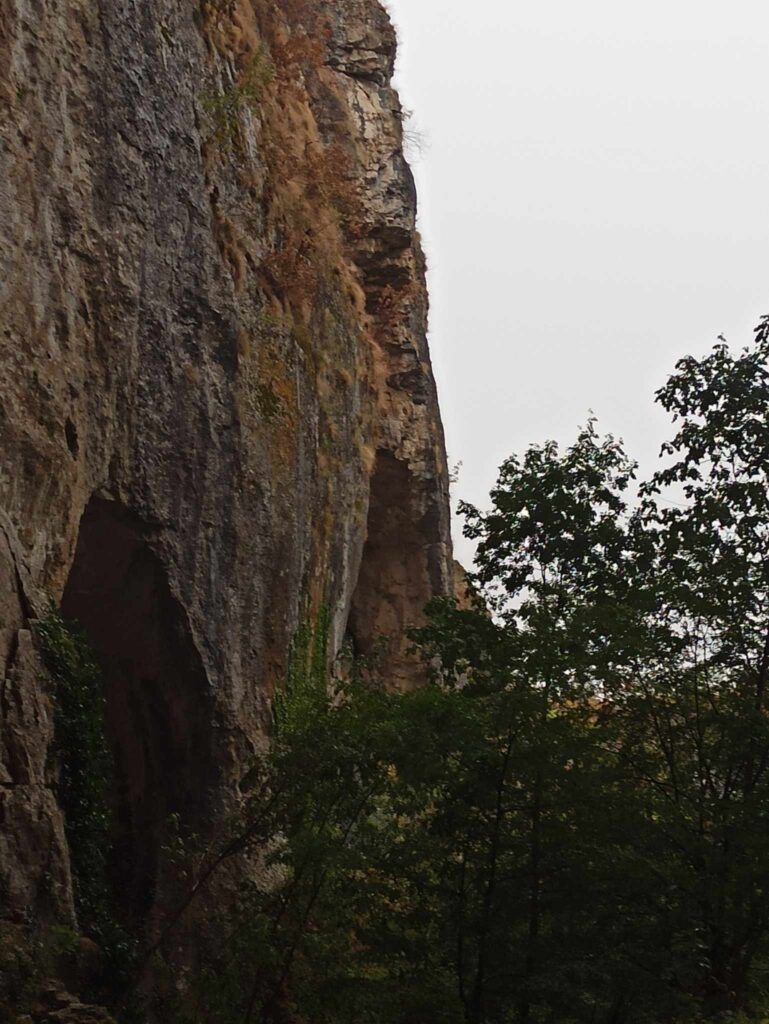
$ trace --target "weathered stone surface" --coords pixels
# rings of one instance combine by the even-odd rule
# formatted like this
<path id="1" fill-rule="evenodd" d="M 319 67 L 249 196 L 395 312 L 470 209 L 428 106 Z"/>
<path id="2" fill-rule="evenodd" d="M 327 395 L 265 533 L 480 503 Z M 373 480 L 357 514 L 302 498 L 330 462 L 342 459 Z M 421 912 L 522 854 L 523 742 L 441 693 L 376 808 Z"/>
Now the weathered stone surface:
<path id="1" fill-rule="evenodd" d="M 47 923 L 53 920 L 73 921 L 72 894 L 62 816 L 57 804 L 49 762 L 49 752 L 53 736 L 53 707 L 28 629 L 18 628 L 13 636 L 13 644 L 0 691 L 0 772 L 0 878 L 3 916 L 16 923 Z"/>
<path id="2" fill-rule="evenodd" d="M 115 1024 L 114 1019 L 103 1007 L 84 1003 L 54 981 L 42 986 L 39 1001 L 28 1019 L 35 1024 Z"/>
<path id="3" fill-rule="evenodd" d="M 459 561 L 454 560 L 454 590 L 453 595 L 456 600 L 459 607 L 464 610 L 469 610 L 476 606 L 476 601 L 479 595 L 469 578 L 466 570 Z"/>
<path id="4" fill-rule="evenodd" d="M 165 819 L 174 811 L 207 828 L 230 803 L 253 751 L 265 742 L 272 694 L 282 681 L 290 638 L 301 618 L 328 604 L 335 648 L 349 635 L 357 651 L 368 654 L 384 634 L 391 686 L 412 686 L 418 676 L 398 635 L 432 594 L 452 591 L 447 475 L 440 419 L 426 340 L 427 304 L 411 174 L 403 157 L 400 106 L 390 85 L 396 37 L 376 0 L 283 0 L 203 0 L 202 4 L 135 0 L 5 0 L 0 7 L 0 594 L 0 880 L 9 897 L 0 913 L 73 918 L 63 827 L 50 766 L 52 705 L 28 630 L 51 596 L 82 622 L 106 669 L 110 732 L 120 771 L 119 811 L 126 898 L 143 915 L 151 915 Z"/>

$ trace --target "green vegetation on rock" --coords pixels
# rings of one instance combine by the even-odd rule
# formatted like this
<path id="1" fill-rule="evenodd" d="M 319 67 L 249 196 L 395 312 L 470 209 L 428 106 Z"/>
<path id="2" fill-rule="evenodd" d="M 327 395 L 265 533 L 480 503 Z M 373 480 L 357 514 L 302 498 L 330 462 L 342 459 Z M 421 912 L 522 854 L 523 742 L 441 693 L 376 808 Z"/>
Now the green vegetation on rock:
<path id="1" fill-rule="evenodd" d="M 69 850 L 78 925 L 81 933 L 97 943 L 104 957 L 103 968 L 94 979 L 95 995 L 105 998 L 117 998 L 131 980 L 137 956 L 137 944 L 117 919 L 109 877 L 109 865 L 112 846 L 112 815 L 110 800 L 114 763 L 106 735 L 106 703 L 101 670 L 86 637 L 64 618 L 52 605 L 37 627 L 45 663 L 54 685 L 53 696 L 55 712 L 55 749 L 59 770 L 59 800 L 65 816 L 65 831 Z"/>
<path id="2" fill-rule="evenodd" d="M 113 769 L 112 759 L 105 733 L 105 700 L 100 669 L 84 636 L 74 630 L 53 606 L 37 628 L 45 661 L 54 684 L 55 726 L 55 742 L 59 765 L 59 799 L 65 815 L 66 832 L 73 872 L 76 908 L 81 927 L 87 933 L 99 931 L 108 901 L 107 875 L 111 825 L 109 805 L 109 793 Z"/>

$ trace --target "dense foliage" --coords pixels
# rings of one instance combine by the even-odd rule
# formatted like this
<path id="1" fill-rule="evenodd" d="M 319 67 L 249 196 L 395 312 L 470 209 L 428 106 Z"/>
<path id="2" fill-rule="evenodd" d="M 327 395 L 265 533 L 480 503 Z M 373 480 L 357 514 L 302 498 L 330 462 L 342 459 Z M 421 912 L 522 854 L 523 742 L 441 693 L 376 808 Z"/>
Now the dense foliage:
<path id="1" fill-rule="evenodd" d="M 181 832 L 168 850 L 177 884 L 144 965 L 153 964 L 162 1019 L 247 1024 L 624 1024 L 721 1019 L 764 1020 L 769 1009 L 769 469 L 769 320 L 764 320 L 751 347 L 735 355 L 721 342 L 705 359 L 683 359 L 657 398 L 678 424 L 656 475 L 640 486 L 620 441 L 600 436 L 592 420 L 565 451 L 552 441 L 504 462 L 487 512 L 465 505 L 466 533 L 478 541 L 474 604 L 437 600 L 413 638 L 433 676 L 431 684 L 407 695 L 373 684 L 370 666 L 328 673 L 327 615 L 296 636 L 287 686 L 276 700 L 273 745 L 242 781 L 243 808 L 203 850 Z M 57 736 L 62 764 L 61 782 L 82 924 L 98 937 L 106 926 L 107 758 L 98 672 L 85 647 L 54 614 L 40 630 L 57 688 Z M 202 959 L 180 986 L 171 966 L 182 920 L 195 921 L 193 910 L 220 919 L 202 930 Z M 161 984 L 164 960 L 172 981 Z"/>
<path id="2" fill-rule="evenodd" d="M 266 848 L 268 883 L 238 893 L 236 913 L 224 906 L 231 941 L 210 952 L 196 989 L 193 1020 L 395 1024 L 504 1024 L 530 1021 L 605 1024 L 735 1017 L 764 1019 L 769 1002 L 769 736 L 766 692 L 769 673 L 769 320 L 762 321 L 752 346 L 735 355 L 721 342 L 706 359 L 683 359 L 657 398 L 678 424 L 659 471 L 633 493 L 635 470 L 617 439 L 600 437 L 592 420 L 565 451 L 550 441 L 504 463 L 487 512 L 465 505 L 466 533 L 478 541 L 475 608 L 463 609 L 450 599 L 433 603 L 428 624 L 413 635 L 433 673 L 433 684 L 409 695 L 392 694 L 349 677 L 328 684 L 323 628 L 299 636 L 288 688 L 277 704 L 274 750 L 253 772 L 250 803 L 214 862 Z"/>
<path id="3" fill-rule="evenodd" d="M 70 627 L 53 606 L 39 625 L 39 636 L 46 663 L 54 684 L 55 734 L 56 751 L 59 763 L 59 798 L 65 814 L 67 840 L 73 867 L 76 906 L 81 925 L 86 932 L 98 931 L 104 916 L 104 905 L 108 900 L 108 857 L 110 845 L 109 791 L 112 774 L 112 758 L 105 736 L 105 702 L 100 670 L 89 645 L 84 636 Z"/>
<path id="4" fill-rule="evenodd" d="M 106 703 L 101 670 L 86 637 L 52 606 L 38 625 L 38 635 L 43 656 L 53 684 L 55 751 L 58 770 L 58 795 L 65 819 L 65 830 L 70 855 L 77 922 L 82 933 L 98 943 L 104 955 L 101 969 L 92 977 L 93 998 L 115 999 L 130 983 L 138 959 L 137 944 L 117 919 L 110 878 L 110 861 L 112 850 L 112 810 L 110 802 L 114 770 L 113 757 L 107 740 L 105 715 Z"/>

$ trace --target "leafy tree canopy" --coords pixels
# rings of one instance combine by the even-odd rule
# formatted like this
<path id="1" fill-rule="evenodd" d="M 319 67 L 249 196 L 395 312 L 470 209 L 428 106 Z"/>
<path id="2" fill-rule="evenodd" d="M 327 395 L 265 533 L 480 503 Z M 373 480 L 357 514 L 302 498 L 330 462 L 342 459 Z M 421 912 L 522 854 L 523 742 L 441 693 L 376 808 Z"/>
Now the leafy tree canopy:
<path id="1" fill-rule="evenodd" d="M 721 1019 L 765 1020 L 769 1009 L 769 732 L 766 695 L 769 657 L 769 319 L 761 321 L 753 345 L 734 355 L 722 340 L 704 359 L 684 358 L 656 398 L 677 424 L 657 473 L 641 484 L 620 440 L 601 435 L 591 419 L 566 449 L 548 441 L 504 462 L 487 511 L 464 505 L 467 536 L 478 541 L 473 608 L 448 599 L 432 602 L 427 624 L 411 634 L 433 675 L 431 684 L 411 694 L 391 693 L 355 669 L 329 677 L 325 620 L 297 636 L 287 688 L 276 703 L 274 746 L 243 781 L 244 805 L 219 842 L 201 853 L 178 849 L 184 891 L 156 945 L 159 955 L 173 942 L 173 927 L 213 876 L 240 858 L 261 859 L 263 883 L 244 886 L 234 871 L 231 899 L 219 901 L 221 943 L 204 951 L 201 971 L 174 1013 L 191 1021 L 338 1024 L 624 1024 Z"/>

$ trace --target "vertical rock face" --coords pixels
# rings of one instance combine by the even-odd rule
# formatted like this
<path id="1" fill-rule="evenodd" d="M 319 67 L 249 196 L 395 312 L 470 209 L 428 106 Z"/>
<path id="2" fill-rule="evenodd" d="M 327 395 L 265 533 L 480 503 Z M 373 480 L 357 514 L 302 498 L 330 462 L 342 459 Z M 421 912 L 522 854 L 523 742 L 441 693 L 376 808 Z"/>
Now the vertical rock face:
<path id="1" fill-rule="evenodd" d="M 347 638 L 361 655 L 385 645 L 384 673 L 391 686 L 411 686 L 418 678 L 399 635 L 432 595 L 452 590 L 445 452 L 426 340 L 424 262 L 415 228 L 415 189 L 403 155 L 400 104 L 390 85 L 396 41 L 386 14 L 375 0 L 153 0 L 5 0 L 0 7 L 0 604 L 0 912 L 14 920 L 73 917 L 68 860 L 51 756 L 53 704 L 33 640 L 33 624 L 51 598 L 82 623 L 105 668 L 110 738 L 118 766 L 117 806 L 127 902 L 149 914 L 165 819 L 172 813 L 210 821 L 236 797 L 238 779 L 267 734 L 271 696 L 283 677 L 290 638 L 302 617 L 329 607 L 335 648 Z"/>

